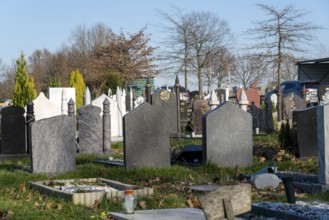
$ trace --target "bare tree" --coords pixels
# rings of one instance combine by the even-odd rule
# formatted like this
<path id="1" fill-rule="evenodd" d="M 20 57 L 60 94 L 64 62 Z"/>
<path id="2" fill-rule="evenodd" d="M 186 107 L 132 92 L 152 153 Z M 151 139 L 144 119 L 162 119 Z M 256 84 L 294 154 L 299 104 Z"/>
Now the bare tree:
<path id="1" fill-rule="evenodd" d="M 168 63 L 167 69 L 174 69 L 173 75 L 179 72 L 183 72 L 184 76 L 184 81 L 185 89 L 188 89 L 188 76 L 189 70 L 191 73 L 191 61 L 190 52 L 191 44 L 189 38 L 189 31 L 193 25 L 190 17 L 184 15 L 180 9 L 174 7 L 174 13 L 172 14 L 166 13 L 162 11 L 159 12 L 164 20 L 168 22 L 168 24 L 161 24 L 162 31 L 170 35 L 162 41 L 163 48 L 161 52 L 161 61 Z"/>
<path id="2" fill-rule="evenodd" d="M 304 11 L 295 9 L 292 5 L 287 6 L 280 10 L 272 6 L 262 4 L 258 4 L 259 8 L 266 13 L 267 19 L 253 23 L 255 27 L 248 30 L 246 34 L 258 42 L 253 47 L 258 49 L 262 55 L 264 55 L 274 61 L 276 68 L 278 95 L 278 103 L 277 107 L 278 117 L 278 121 L 282 120 L 282 92 L 280 87 L 282 71 L 282 64 L 287 54 L 299 52 L 305 52 L 301 45 L 310 43 L 314 38 L 314 34 L 320 27 L 304 21 L 302 19 L 308 13 Z"/>
<path id="3" fill-rule="evenodd" d="M 297 65 L 295 64 L 297 60 L 296 60 L 294 56 L 289 56 L 287 55 L 283 61 L 282 64 L 282 79 L 285 81 L 292 80 L 296 80 L 297 78 Z"/>
<path id="4" fill-rule="evenodd" d="M 12 99 L 13 97 L 14 88 L 16 71 L 17 66 L 16 62 L 13 62 L 12 65 L 8 66 L 4 65 L 5 64 L 0 64 L 0 70 L 1 74 L 0 83 L 0 99 L 7 98 L 8 98 Z"/>
<path id="5" fill-rule="evenodd" d="M 234 70 L 232 73 L 232 79 L 235 83 L 239 83 L 240 84 L 246 89 L 248 89 L 256 80 L 261 81 L 268 72 L 268 63 L 263 60 L 261 56 L 247 53 L 248 54 L 241 55 L 236 58 L 236 61 Z"/>
<path id="6" fill-rule="evenodd" d="M 229 26 L 226 21 L 221 19 L 214 14 L 209 12 L 195 12 L 184 14 L 179 10 L 173 15 L 162 13 L 163 16 L 169 24 L 163 28 L 170 34 L 168 39 L 166 39 L 168 44 L 172 44 L 174 46 L 166 48 L 171 52 L 170 58 L 175 62 L 179 63 L 179 70 L 183 70 L 185 78 L 185 87 L 187 87 L 187 72 L 196 72 L 198 79 L 199 95 L 203 96 L 203 82 L 203 76 L 207 71 L 206 69 L 213 58 L 217 56 L 220 51 L 218 48 L 225 47 L 230 43 L 233 37 Z"/>
<path id="7" fill-rule="evenodd" d="M 217 86 L 219 89 L 223 87 L 222 86 L 224 79 L 227 79 L 227 82 L 230 83 L 230 71 L 231 73 L 234 67 L 235 59 L 235 57 L 227 48 L 223 47 L 222 48 L 218 48 L 216 52 L 216 56 L 211 56 L 211 60 L 207 63 L 207 69 L 204 74 L 205 77 L 208 82 L 208 84 L 213 86 L 217 81 Z"/>

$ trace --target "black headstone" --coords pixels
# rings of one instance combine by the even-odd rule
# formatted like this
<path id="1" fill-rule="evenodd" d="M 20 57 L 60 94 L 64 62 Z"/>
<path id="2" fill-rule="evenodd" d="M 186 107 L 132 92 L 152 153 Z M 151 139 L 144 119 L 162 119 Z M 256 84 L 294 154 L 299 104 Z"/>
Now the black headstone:
<path id="1" fill-rule="evenodd" d="M 317 107 L 312 107 L 302 110 L 294 111 L 293 114 L 293 132 L 295 137 L 293 138 L 294 142 L 294 147 L 298 147 L 299 156 L 302 157 L 313 157 L 318 155 L 317 143 Z"/>
<path id="2" fill-rule="evenodd" d="M 24 115 L 25 111 L 24 108 L 19 107 L 15 106 L 10 106 L 2 109 L 1 114 L 2 115 L 1 120 L 1 154 L 26 154 L 25 129 L 26 128 L 25 123 L 25 119 Z"/>

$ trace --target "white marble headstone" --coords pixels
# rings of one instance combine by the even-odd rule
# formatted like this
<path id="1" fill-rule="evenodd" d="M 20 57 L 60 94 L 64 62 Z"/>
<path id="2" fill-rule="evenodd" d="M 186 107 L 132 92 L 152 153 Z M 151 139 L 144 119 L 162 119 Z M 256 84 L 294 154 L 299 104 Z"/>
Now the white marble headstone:
<path id="1" fill-rule="evenodd" d="M 100 107 L 102 109 L 101 116 L 103 113 L 103 103 L 106 97 L 109 100 L 110 104 L 111 125 L 111 135 L 112 137 L 116 137 L 120 136 L 121 133 L 122 135 L 122 131 L 119 130 L 119 126 L 118 124 L 120 119 L 122 122 L 122 118 L 119 113 L 118 105 L 117 101 L 116 101 L 113 99 L 104 94 L 103 94 L 100 96 L 92 101 L 92 105 Z"/>
<path id="2" fill-rule="evenodd" d="M 35 121 L 42 120 L 40 119 L 49 118 L 55 116 L 61 115 L 61 110 L 56 104 L 51 101 L 45 96 L 43 92 L 41 92 L 37 98 L 33 100 L 34 108 Z"/>
<path id="3" fill-rule="evenodd" d="M 65 89 L 66 97 L 68 101 L 72 98 L 75 104 L 76 102 L 75 88 L 67 87 L 53 87 L 48 89 L 49 93 L 49 100 L 53 102 L 55 104 L 61 109 L 62 103 L 62 97 L 63 89 Z M 76 107 L 75 108 L 76 110 Z"/>

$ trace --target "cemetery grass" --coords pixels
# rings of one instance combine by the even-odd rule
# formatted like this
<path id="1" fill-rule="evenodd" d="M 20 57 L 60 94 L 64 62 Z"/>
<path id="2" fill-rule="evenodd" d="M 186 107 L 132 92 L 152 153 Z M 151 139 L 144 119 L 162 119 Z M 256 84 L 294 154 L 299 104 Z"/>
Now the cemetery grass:
<path id="1" fill-rule="evenodd" d="M 29 165 L 29 158 L 10 160 L 0 162 L 0 219 L 106 219 L 105 213 L 109 211 L 122 211 L 120 197 L 109 200 L 96 201 L 92 208 L 79 205 L 75 205 L 71 202 L 51 196 L 44 195 L 30 188 L 28 182 L 33 181 L 55 179 L 68 179 L 100 177 L 142 187 L 151 187 L 155 190 L 153 196 L 139 198 L 137 209 L 148 209 L 194 207 L 201 208 L 199 198 L 205 194 L 192 191 L 188 188 L 190 185 L 215 183 L 225 185 L 237 184 L 247 181 L 240 178 L 240 174 L 255 173 L 275 160 L 279 171 L 287 170 L 311 173 L 318 173 L 317 160 L 313 158 L 306 160 L 298 160 L 287 151 L 282 152 L 274 136 L 254 139 L 256 155 L 254 155 L 254 165 L 246 168 L 222 168 L 210 163 L 197 167 L 190 168 L 182 166 L 172 166 L 168 168 L 154 168 L 148 167 L 127 171 L 121 167 L 114 167 L 93 163 L 93 159 L 100 158 L 94 155 L 77 156 L 77 171 L 50 177 L 40 174 L 31 174 L 21 169 Z M 283 185 L 281 183 L 278 189 L 257 190 L 252 187 L 252 201 L 277 201 L 286 202 Z M 302 200 L 314 200 L 329 201 L 329 193 L 313 194 L 307 194 L 297 191 L 296 198 Z M 114 158 L 123 158 L 123 148 L 122 143 L 115 143 L 112 147 Z M 185 139 L 184 143 L 172 142 L 173 147 L 182 146 L 187 144 Z M 268 152 L 262 148 L 268 149 L 271 145 L 274 150 Z M 194 140 L 191 144 L 197 144 Z"/>

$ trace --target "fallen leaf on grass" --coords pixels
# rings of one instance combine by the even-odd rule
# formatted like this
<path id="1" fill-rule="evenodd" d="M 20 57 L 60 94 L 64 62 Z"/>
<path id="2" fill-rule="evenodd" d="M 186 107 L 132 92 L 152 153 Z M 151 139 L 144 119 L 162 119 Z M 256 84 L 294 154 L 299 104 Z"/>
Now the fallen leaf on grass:
<path id="1" fill-rule="evenodd" d="M 47 210 L 52 208 L 52 202 L 48 202 L 47 204 L 46 202 L 45 209 Z"/>
<path id="2" fill-rule="evenodd" d="M 158 210 L 159 209 L 161 205 L 162 207 L 162 205 L 164 201 L 165 200 L 161 200 L 158 206 Z"/>
<path id="3" fill-rule="evenodd" d="M 62 210 L 63 206 L 62 204 L 57 204 L 57 208 L 58 210 Z"/>
<path id="4" fill-rule="evenodd" d="M 260 157 L 259 159 L 259 163 L 262 164 L 266 161 L 266 158 L 264 157 Z"/>
<path id="5" fill-rule="evenodd" d="M 27 196 L 25 200 L 25 202 L 30 202 L 32 197 L 32 195 L 30 194 L 28 195 Z"/>
<path id="6" fill-rule="evenodd" d="M 94 204 L 92 206 L 93 209 L 95 209 L 99 207 L 101 202 L 99 201 L 101 200 L 95 200 Z"/>
<path id="7" fill-rule="evenodd" d="M 19 189 L 20 192 L 25 192 L 26 190 L 26 188 L 25 184 L 20 184 Z"/>
<path id="8" fill-rule="evenodd" d="M 8 212 L 1 212 L 0 210 L 0 219 L 2 220 L 6 220 L 13 216 L 14 212 L 13 212 L 10 210 L 6 211 Z"/>
<path id="9" fill-rule="evenodd" d="M 190 208 L 194 208 L 194 207 L 193 203 L 191 199 L 188 199 L 187 202 Z"/>
<path id="10" fill-rule="evenodd" d="M 138 202 L 139 206 L 143 209 L 146 209 L 147 207 L 145 201 L 140 201 Z"/>

